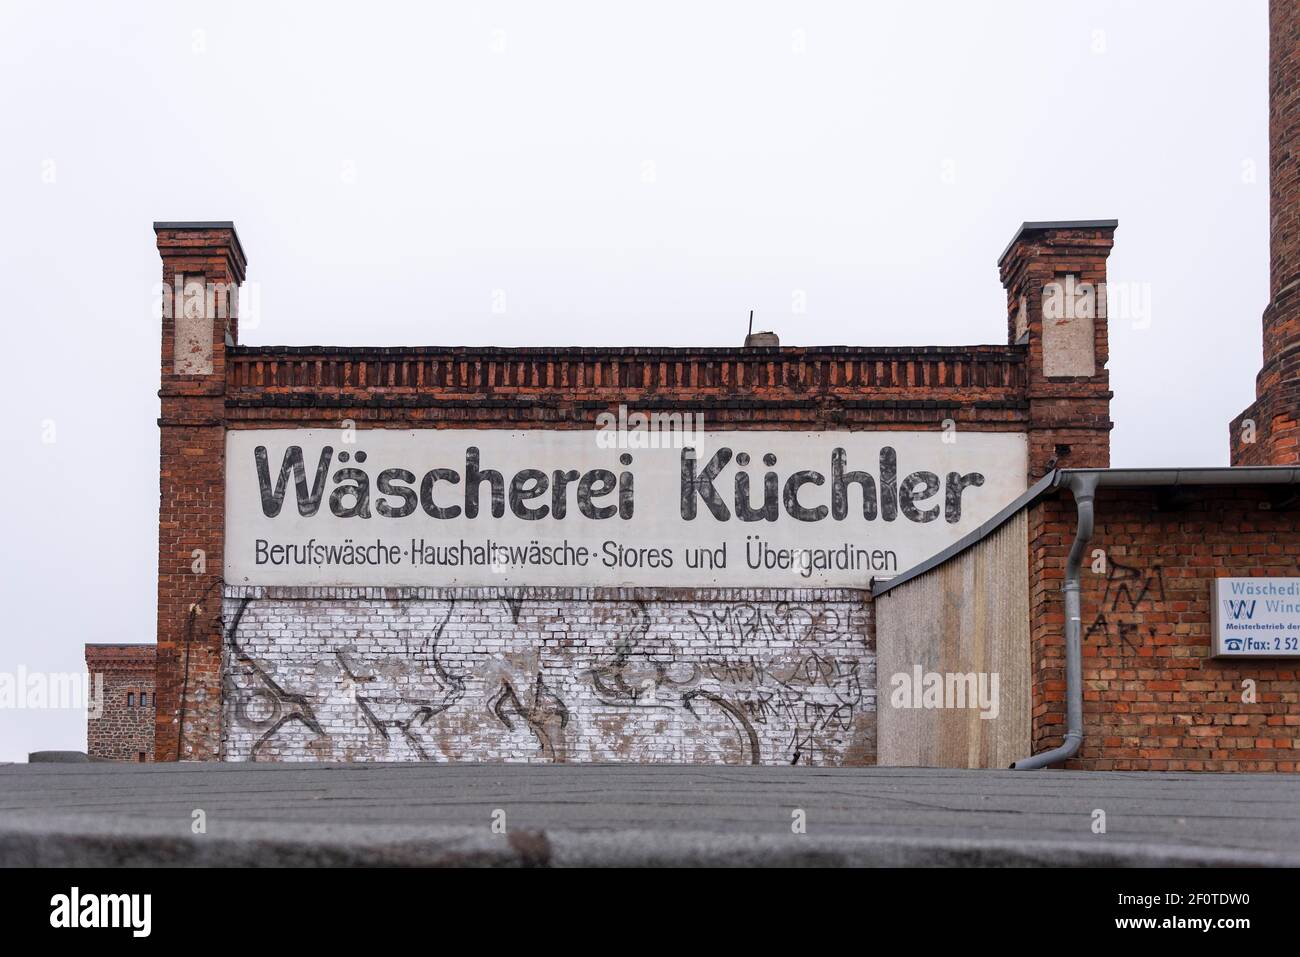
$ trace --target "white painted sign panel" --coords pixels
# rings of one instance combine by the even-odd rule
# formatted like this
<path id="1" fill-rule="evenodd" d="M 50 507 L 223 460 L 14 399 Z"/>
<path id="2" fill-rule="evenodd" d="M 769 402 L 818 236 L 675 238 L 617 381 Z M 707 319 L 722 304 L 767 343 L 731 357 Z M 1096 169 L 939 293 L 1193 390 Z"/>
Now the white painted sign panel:
<path id="1" fill-rule="evenodd" d="M 229 584 L 296 585 L 504 585 L 746 587 L 866 587 L 873 577 L 890 577 L 939 551 L 990 518 L 1026 488 L 1027 450 L 1023 433 L 702 431 L 683 436 L 610 430 L 286 430 L 230 430 L 227 437 L 225 576 Z"/>
<path id="2" fill-rule="evenodd" d="M 1214 654 L 1225 657 L 1300 657 L 1300 578 L 1259 577 L 1255 578 L 1219 578 L 1214 581 L 1213 609 Z"/>

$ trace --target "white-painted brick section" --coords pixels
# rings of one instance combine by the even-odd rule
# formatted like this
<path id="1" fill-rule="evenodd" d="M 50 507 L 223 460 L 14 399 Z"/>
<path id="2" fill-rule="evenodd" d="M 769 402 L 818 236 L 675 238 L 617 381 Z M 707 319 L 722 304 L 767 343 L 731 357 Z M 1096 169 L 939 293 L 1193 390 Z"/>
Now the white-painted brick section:
<path id="1" fill-rule="evenodd" d="M 864 593 L 848 590 L 429 589 L 230 588 L 226 589 L 222 755 L 227 760 L 381 760 L 871 764 L 875 753 L 875 652 Z"/>

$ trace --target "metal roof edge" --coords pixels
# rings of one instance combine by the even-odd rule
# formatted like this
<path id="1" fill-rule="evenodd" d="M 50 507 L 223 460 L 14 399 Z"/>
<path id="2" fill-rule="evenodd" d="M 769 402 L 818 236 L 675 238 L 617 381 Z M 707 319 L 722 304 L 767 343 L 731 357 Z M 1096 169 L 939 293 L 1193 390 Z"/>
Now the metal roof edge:
<path id="1" fill-rule="evenodd" d="M 1292 466 L 1219 466 L 1215 467 L 1132 468 L 1084 468 L 1059 470 L 1058 484 L 1064 484 L 1072 476 L 1096 476 L 1098 486 L 1125 488 L 1191 486 L 1216 487 L 1232 485 L 1259 485 L 1300 484 L 1300 468 Z"/>
<path id="2" fill-rule="evenodd" d="M 1099 486 L 1117 488 L 1169 487 L 1180 486 L 1222 487 L 1233 485 L 1261 485 L 1300 484 L 1300 468 L 1288 466 L 1259 466 L 1253 467 L 1228 466 L 1222 467 L 1152 469 L 1131 468 L 1125 469 L 1099 468 L 1059 469 L 1051 472 L 990 519 L 956 542 L 920 563 L 878 584 L 872 578 L 871 589 L 873 599 L 939 566 L 982 540 L 1020 511 L 1068 483 L 1071 476 L 1097 476 Z"/>
<path id="3" fill-rule="evenodd" d="M 922 575 L 976 544 L 998 529 L 1020 511 L 1054 491 L 1057 486 L 1058 470 L 1053 470 L 1020 495 L 992 517 L 954 543 L 920 563 L 878 584 L 872 578 L 871 589 L 873 599 L 885 594 L 893 588 Z"/>
<path id="4" fill-rule="evenodd" d="M 1102 229 L 1106 228 L 1117 229 L 1119 224 L 1117 219 L 1102 219 L 1096 220 L 1027 221 L 1022 224 L 998 258 L 997 263 L 1000 266 L 1016 242 L 1027 232 L 1041 231 L 1051 229 Z"/>
<path id="5" fill-rule="evenodd" d="M 229 229 L 234 239 L 235 244 L 242 258 L 247 262 L 247 257 L 233 221 L 154 221 L 152 227 L 155 233 L 164 230 L 206 230 Z"/>

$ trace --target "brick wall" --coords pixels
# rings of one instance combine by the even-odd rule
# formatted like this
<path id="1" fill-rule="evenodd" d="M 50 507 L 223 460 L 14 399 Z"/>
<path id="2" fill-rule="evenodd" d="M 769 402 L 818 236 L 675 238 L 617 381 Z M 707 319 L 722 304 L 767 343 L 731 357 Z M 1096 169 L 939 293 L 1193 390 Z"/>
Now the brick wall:
<path id="1" fill-rule="evenodd" d="M 1263 315 L 1263 363 L 1256 381 L 1256 401 L 1229 425 L 1233 465 L 1300 465 L 1300 6 L 1292 0 L 1271 0 L 1270 15 L 1270 301 Z"/>
<path id="2" fill-rule="evenodd" d="M 1102 489 L 1097 494 L 1095 534 L 1082 573 L 1084 745 L 1070 768 L 1123 770 L 1300 771 L 1300 661 L 1286 659 L 1211 659 L 1211 582 L 1216 577 L 1300 575 L 1300 511 L 1280 509 L 1279 495 L 1258 488 L 1182 489 L 1176 496 L 1164 491 Z M 1076 519 L 1073 500 L 1066 494 L 1033 506 L 1030 517 L 1030 546 L 1034 751 L 1059 745 L 1065 725 L 1064 615 L 1060 589 Z M 1105 551 L 1104 572 L 1092 571 L 1092 548 Z M 1243 700 L 1246 679 L 1253 682 L 1255 701 Z"/>
<path id="3" fill-rule="evenodd" d="M 227 633 L 222 758 L 229 760 L 605 761 L 845 765 L 875 763 L 875 652 L 864 593 L 841 590 L 397 589 L 227 588 L 225 603 Z"/>
<path id="4" fill-rule="evenodd" d="M 1109 414 L 1108 323 L 1105 307 L 1108 259 L 1117 223 L 1100 221 L 1091 225 L 1043 224 L 1026 223 L 998 262 L 1007 298 L 1008 341 L 1023 341 L 1027 356 L 1025 395 L 1032 482 L 1054 468 L 1109 467 L 1109 433 L 1113 427 Z M 1044 316 L 1045 293 L 1067 289 L 1081 296 L 1066 317 Z"/>
<path id="5" fill-rule="evenodd" d="M 87 721 L 87 753 L 92 759 L 134 761 L 152 761 L 154 756 L 155 686 L 155 645 L 90 644 L 85 646 L 85 657 L 93 694 L 99 683 L 98 675 L 102 675 L 103 698 L 99 705 L 92 699 Z"/>
<path id="6" fill-rule="evenodd" d="M 207 223 L 178 228 L 176 224 L 156 223 L 163 287 L 181 295 L 172 297 L 161 328 L 159 568 L 157 619 L 157 753 L 160 760 L 215 758 L 218 748 L 221 631 L 220 594 L 224 547 L 225 363 L 227 335 L 237 342 L 237 309 L 218 316 L 217 302 L 195 305 L 183 299 L 186 286 L 196 281 L 201 289 L 223 289 L 243 281 L 246 261 L 232 225 Z"/>
<path id="7" fill-rule="evenodd" d="M 221 583 L 224 544 L 224 434 L 229 429 L 314 427 L 591 429 L 599 413 L 618 410 L 703 413 L 710 429 L 1010 431 L 1029 434 L 1031 477 L 1061 465 L 1106 465 L 1110 425 L 1104 317 L 1091 328 L 1088 375 L 1047 376 L 1043 363 L 1054 358 L 1041 341 L 1041 286 L 1059 274 L 1102 282 L 1115 223 L 1081 224 L 1066 228 L 1023 228 L 1001 263 L 1009 297 L 1025 295 L 1030 314 L 1025 337 L 1013 328 L 1008 344 L 940 347 L 566 348 L 367 348 L 238 346 L 238 321 L 163 320 L 159 556 L 157 749 L 160 760 L 248 757 L 272 725 L 286 719 L 257 749 L 258 756 L 421 756 L 406 736 L 340 697 L 340 652 L 374 630 L 367 666 L 380 674 L 410 670 L 401 617 L 416 605 L 383 608 L 338 598 L 262 597 L 248 606 L 235 638 L 243 653 L 224 640 L 241 598 Z M 430 755 L 511 759 L 537 758 L 524 733 L 508 728 L 500 715 L 533 708 L 539 667 L 493 670 L 474 642 L 493 641 L 518 662 L 545 659 L 543 703 L 558 695 L 573 723 L 564 743 L 580 759 L 623 759 L 862 762 L 874 755 L 874 655 L 864 648 L 866 611 L 861 598 L 814 596 L 810 613 L 838 620 L 840 629 L 797 647 L 762 634 L 718 634 L 708 647 L 688 611 L 728 619 L 747 602 L 775 621 L 806 600 L 787 590 L 746 597 L 656 596 L 645 609 L 652 663 L 675 661 L 694 676 L 657 720 L 597 699 L 583 677 L 604 666 L 623 633 L 613 623 L 625 612 L 579 591 L 554 597 L 544 623 L 501 617 L 510 601 L 467 599 L 458 603 L 446 626 L 467 682 L 455 707 L 435 723 L 468 722 L 462 737 L 427 744 Z M 245 257 L 231 224 L 155 224 L 166 282 L 181 274 L 226 284 L 243 280 Z M 834 669 L 855 661 L 862 699 L 853 701 L 854 727 L 816 729 L 827 695 L 815 681 L 848 679 Z M 768 683 L 744 690 L 702 671 L 747 660 Z M 234 726 L 237 693 L 254 694 L 244 711 L 278 702 L 278 717 Z M 811 668 L 799 693 L 773 679 Z M 300 697 L 321 714 L 308 725 L 292 696 Z M 396 688 L 417 687 L 424 672 L 411 672 Z M 432 603 L 420 612 L 438 618 L 442 607 Z M 241 691 L 243 681 L 263 682 L 264 688 Z M 506 705 L 498 697 L 508 674 Z"/>

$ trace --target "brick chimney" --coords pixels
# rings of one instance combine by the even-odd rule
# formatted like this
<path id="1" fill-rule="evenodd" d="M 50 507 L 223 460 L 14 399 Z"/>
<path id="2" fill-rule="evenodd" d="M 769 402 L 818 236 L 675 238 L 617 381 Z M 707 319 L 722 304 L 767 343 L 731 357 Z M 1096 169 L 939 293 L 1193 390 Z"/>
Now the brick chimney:
<path id="1" fill-rule="evenodd" d="M 1270 15 L 1270 301 L 1263 315 L 1263 364 L 1256 381 L 1256 401 L 1230 424 L 1232 465 L 1300 465 L 1300 6 L 1293 0 L 1271 0 Z"/>
<path id="2" fill-rule="evenodd" d="M 168 301 L 163 310 L 161 344 L 161 436 L 155 749 L 156 760 L 211 759 L 219 756 L 220 735 L 221 593 L 224 541 L 225 352 L 238 338 L 238 288 L 245 276 L 246 260 L 232 222 L 160 222 L 154 224 Z"/>
<path id="3" fill-rule="evenodd" d="M 1109 413 L 1108 332 L 1106 304 L 1106 265 L 1117 224 L 1116 219 L 1024 223 L 998 261 L 1002 282 L 1008 295 L 1008 342 L 1026 348 L 1026 378 L 1028 406 L 1029 481 L 1043 477 L 1052 467 L 1109 467 L 1109 433 L 1113 426 Z"/>

